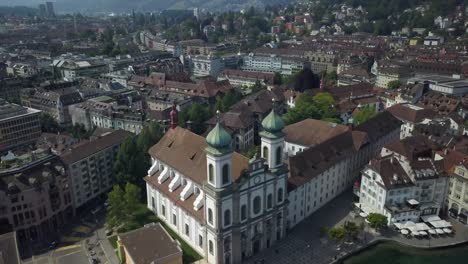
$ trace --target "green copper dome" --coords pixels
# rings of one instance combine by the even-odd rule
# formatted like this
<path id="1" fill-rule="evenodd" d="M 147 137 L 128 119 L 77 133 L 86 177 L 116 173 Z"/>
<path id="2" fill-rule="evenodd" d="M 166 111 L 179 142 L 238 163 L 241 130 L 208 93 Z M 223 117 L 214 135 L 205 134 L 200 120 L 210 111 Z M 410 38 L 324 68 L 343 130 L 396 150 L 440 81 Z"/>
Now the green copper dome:
<path id="1" fill-rule="evenodd" d="M 282 130 L 285 126 L 285 124 L 282 118 L 278 115 L 274 109 L 263 119 L 262 123 L 262 127 L 268 132 L 273 133 L 281 132 Z"/>
<path id="2" fill-rule="evenodd" d="M 208 144 L 212 147 L 215 148 L 221 148 L 228 147 L 230 144 L 232 139 L 229 133 L 221 126 L 219 122 L 218 122 L 214 128 L 210 131 L 206 139 Z"/>

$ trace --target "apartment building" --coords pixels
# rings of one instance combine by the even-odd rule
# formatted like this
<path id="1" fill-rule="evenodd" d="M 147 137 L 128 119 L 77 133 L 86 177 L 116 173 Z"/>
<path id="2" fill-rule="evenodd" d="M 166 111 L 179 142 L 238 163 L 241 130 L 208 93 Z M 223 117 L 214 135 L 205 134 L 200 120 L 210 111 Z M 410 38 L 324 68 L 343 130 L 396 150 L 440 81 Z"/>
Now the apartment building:
<path id="1" fill-rule="evenodd" d="M 457 219 L 464 224 L 468 224 L 468 169 L 467 165 L 468 159 L 466 154 L 462 152 L 455 150 L 449 150 L 445 158 L 447 162 L 446 170 L 449 176 L 449 187 L 447 195 L 447 206 L 449 215 L 453 218 Z"/>
<path id="2" fill-rule="evenodd" d="M 105 194 L 111 189 L 115 182 L 114 165 L 119 147 L 126 137 L 131 135 L 122 129 L 117 131 L 104 133 L 95 139 L 83 142 L 73 147 L 67 152 L 60 156 L 65 166 L 65 169 L 70 178 L 70 186 L 72 194 L 74 208 L 78 208 L 95 198 Z"/>
<path id="3" fill-rule="evenodd" d="M 274 55 L 255 55 L 253 52 L 248 55 L 243 57 L 243 63 L 240 68 L 245 71 L 272 73 L 278 72 L 282 74 L 291 76 L 299 72 L 305 68 L 310 68 L 310 64 L 304 59 L 296 58 L 289 58 L 281 57 Z"/>

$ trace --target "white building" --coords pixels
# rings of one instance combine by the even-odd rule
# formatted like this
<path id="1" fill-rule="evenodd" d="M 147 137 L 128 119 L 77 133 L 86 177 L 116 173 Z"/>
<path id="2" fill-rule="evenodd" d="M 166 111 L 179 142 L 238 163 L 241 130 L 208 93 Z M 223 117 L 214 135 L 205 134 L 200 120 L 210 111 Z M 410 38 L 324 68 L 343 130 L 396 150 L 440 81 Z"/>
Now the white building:
<path id="1" fill-rule="evenodd" d="M 160 141 L 149 150 L 152 157 L 152 165 L 145 180 L 147 184 L 148 206 L 156 215 L 181 237 L 209 263 L 240 263 L 243 259 L 271 246 L 285 235 L 287 169 L 282 160 L 283 135 L 281 131 L 284 125 L 280 117 L 273 111 L 261 122 L 265 130 L 261 133 L 262 141 L 262 157 L 256 157 L 250 160 L 238 153 L 232 151 L 230 145 L 231 137 L 219 122 L 208 135 L 206 139 L 176 125 L 174 117 L 178 114 L 173 110 L 171 128 Z"/>
<path id="2" fill-rule="evenodd" d="M 211 76 L 215 78 L 217 78 L 220 73 L 223 69 L 223 64 L 222 59 L 216 56 L 210 55 L 207 56 L 199 55 L 191 58 L 192 71 L 194 76 L 197 77 L 202 77 Z"/>
<path id="3" fill-rule="evenodd" d="M 397 104 L 387 109 L 391 113 L 402 122 L 400 139 L 404 139 L 404 138 L 412 136 L 416 125 L 418 124 L 427 123 L 431 121 L 436 115 L 432 110 L 423 108 L 412 104 Z"/>
<path id="4" fill-rule="evenodd" d="M 381 158 L 372 160 L 362 172 L 361 184 L 359 192 L 359 202 L 361 210 L 367 213 L 379 213 L 386 216 L 389 224 L 409 221 L 420 222 L 420 217 L 428 215 L 438 215 L 443 205 L 447 186 L 447 178 L 443 172 L 436 166 L 434 160 L 430 157 L 432 153 L 423 137 L 410 138 L 392 143 L 382 149 Z"/>
<path id="5" fill-rule="evenodd" d="M 274 55 L 267 56 L 257 55 L 251 53 L 248 55 L 243 57 L 243 63 L 240 69 L 247 71 L 260 72 L 273 73 L 278 72 L 284 75 L 292 75 L 302 70 L 308 66 L 305 61 L 301 59 L 285 58 Z"/>

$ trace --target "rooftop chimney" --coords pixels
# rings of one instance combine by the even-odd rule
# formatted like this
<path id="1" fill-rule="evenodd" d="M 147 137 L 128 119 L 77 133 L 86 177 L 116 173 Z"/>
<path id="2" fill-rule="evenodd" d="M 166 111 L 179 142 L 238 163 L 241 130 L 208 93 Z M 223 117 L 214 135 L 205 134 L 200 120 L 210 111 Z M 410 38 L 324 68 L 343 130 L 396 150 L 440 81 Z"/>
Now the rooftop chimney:
<path id="1" fill-rule="evenodd" d="M 172 111 L 170 112 L 171 124 L 171 129 L 175 129 L 177 127 L 178 123 L 178 114 L 176 104 L 174 103 L 172 107 Z"/>

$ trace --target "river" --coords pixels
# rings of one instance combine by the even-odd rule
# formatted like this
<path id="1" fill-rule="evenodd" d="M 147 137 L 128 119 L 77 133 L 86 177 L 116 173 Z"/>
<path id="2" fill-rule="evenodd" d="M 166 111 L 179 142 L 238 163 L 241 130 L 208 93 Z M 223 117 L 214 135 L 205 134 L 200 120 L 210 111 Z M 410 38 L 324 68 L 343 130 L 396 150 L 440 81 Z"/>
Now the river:
<path id="1" fill-rule="evenodd" d="M 420 249 L 404 246 L 391 242 L 382 242 L 367 249 L 354 256 L 351 257 L 343 261 L 344 264 L 376 264 L 374 263 L 383 264 L 464 264 L 468 263 L 468 244 L 459 246 L 441 249 Z"/>

